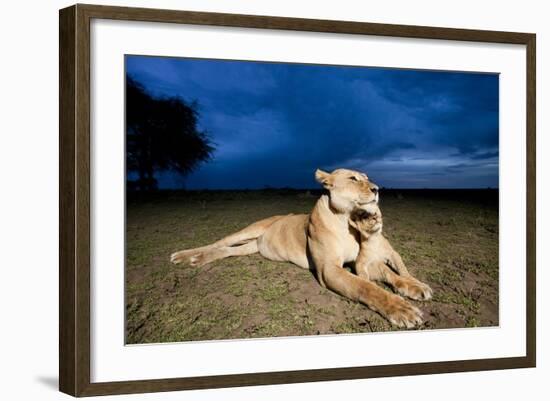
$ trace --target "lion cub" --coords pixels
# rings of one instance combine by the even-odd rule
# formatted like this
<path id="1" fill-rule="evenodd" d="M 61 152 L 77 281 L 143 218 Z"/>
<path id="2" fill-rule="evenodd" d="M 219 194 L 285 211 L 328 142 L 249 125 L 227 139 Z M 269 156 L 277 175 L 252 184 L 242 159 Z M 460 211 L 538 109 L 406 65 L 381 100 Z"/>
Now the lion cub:
<path id="1" fill-rule="evenodd" d="M 430 287 L 413 277 L 408 271 L 400 256 L 393 248 L 382 233 L 383 223 L 381 212 L 377 204 L 370 204 L 353 212 L 350 219 L 350 225 L 359 232 L 361 239 L 360 249 L 355 268 L 358 275 L 368 280 L 387 282 L 398 294 L 417 300 L 427 300 L 432 298 L 432 291 Z M 411 327 L 421 322 L 420 318 L 421 314 L 415 307 L 409 304 L 400 297 L 391 298 L 390 305 L 377 305 L 373 308 L 389 319 L 393 323 L 399 326 Z"/>

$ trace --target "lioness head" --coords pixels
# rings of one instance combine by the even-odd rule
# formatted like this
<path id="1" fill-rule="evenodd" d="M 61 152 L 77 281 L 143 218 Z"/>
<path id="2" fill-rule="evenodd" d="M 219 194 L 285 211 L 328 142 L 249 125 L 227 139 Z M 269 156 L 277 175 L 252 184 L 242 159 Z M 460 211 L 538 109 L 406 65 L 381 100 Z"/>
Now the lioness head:
<path id="1" fill-rule="evenodd" d="M 368 204 L 376 204 L 378 201 L 378 186 L 368 180 L 367 175 L 353 170 L 343 169 L 334 170 L 331 174 L 318 169 L 315 174 L 316 180 L 324 186 L 330 193 L 330 206 L 341 213 L 351 213 L 354 209 L 363 207 Z"/>

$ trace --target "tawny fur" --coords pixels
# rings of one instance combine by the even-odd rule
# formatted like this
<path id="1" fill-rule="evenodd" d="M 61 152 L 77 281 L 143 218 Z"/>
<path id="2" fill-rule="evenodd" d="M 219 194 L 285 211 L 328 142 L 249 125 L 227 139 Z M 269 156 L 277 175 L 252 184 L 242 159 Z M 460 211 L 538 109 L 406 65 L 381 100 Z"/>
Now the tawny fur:
<path id="1" fill-rule="evenodd" d="M 399 294 L 417 300 L 427 300 L 432 298 L 432 291 L 430 287 L 413 277 L 408 271 L 400 256 L 393 248 L 382 232 L 383 222 L 381 212 L 378 205 L 374 204 L 355 210 L 351 216 L 350 223 L 360 234 L 361 240 L 360 250 L 355 263 L 356 273 L 367 280 L 380 281 L 387 283 Z M 371 308 L 376 310 L 395 324 L 395 307 L 398 303 L 400 310 L 399 315 L 405 314 L 409 323 L 421 323 L 421 314 L 419 310 L 399 297 L 394 297 L 390 303 L 386 296 L 380 296 L 371 300 Z"/>
<path id="2" fill-rule="evenodd" d="M 330 193 L 319 198 L 311 214 L 276 216 L 259 221 L 210 245 L 173 253 L 170 260 L 174 263 L 188 263 L 194 266 L 200 266 L 225 257 L 248 255 L 258 252 L 267 259 L 275 261 L 286 261 L 314 271 L 321 285 L 341 295 L 362 303 L 374 309 L 380 302 L 374 305 L 372 299 L 378 296 L 384 297 L 393 309 L 392 322 L 398 326 L 411 327 L 419 322 L 419 313 L 411 315 L 399 296 L 389 293 L 363 277 L 355 275 L 342 268 L 345 263 L 356 261 L 360 247 L 356 230 L 350 227 L 350 216 L 353 210 L 378 202 L 378 187 L 370 181 L 366 175 L 356 171 L 344 169 L 338 169 L 329 173 L 317 169 L 315 177 Z"/>

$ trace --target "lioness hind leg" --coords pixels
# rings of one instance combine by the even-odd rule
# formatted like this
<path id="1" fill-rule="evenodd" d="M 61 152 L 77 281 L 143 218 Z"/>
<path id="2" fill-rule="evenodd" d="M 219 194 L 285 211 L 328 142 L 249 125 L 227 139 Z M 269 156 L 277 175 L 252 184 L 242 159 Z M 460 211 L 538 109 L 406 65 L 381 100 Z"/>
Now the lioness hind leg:
<path id="1" fill-rule="evenodd" d="M 177 264 L 187 262 L 192 263 L 192 259 L 209 252 L 217 248 L 230 247 L 246 243 L 261 236 L 267 229 L 270 225 L 284 216 L 278 215 L 258 221 L 235 233 L 229 235 L 213 243 L 202 247 L 179 251 L 171 254 L 170 259 L 172 263 Z"/>
<path id="2" fill-rule="evenodd" d="M 171 254 L 170 261 L 175 264 L 183 263 L 188 262 L 195 256 L 207 251 L 213 248 L 212 244 L 207 246 L 197 248 L 179 251 Z"/>
<path id="3" fill-rule="evenodd" d="M 257 240 L 254 240 L 242 245 L 230 247 L 214 248 L 201 253 L 196 254 L 190 258 L 190 266 L 202 266 L 217 260 L 232 256 L 241 256 L 253 254 L 258 252 L 258 247 Z"/>
<path id="4" fill-rule="evenodd" d="M 284 217 L 284 215 L 277 215 L 256 222 L 233 234 L 227 236 L 216 242 L 212 244 L 212 247 L 220 248 L 221 247 L 230 247 L 236 245 L 244 244 L 250 241 L 259 237 L 276 221 Z"/>
<path id="5" fill-rule="evenodd" d="M 404 296 L 417 300 L 428 300 L 432 298 L 433 291 L 428 285 L 423 283 L 410 275 L 406 276 L 402 276 L 395 273 L 391 268 L 381 262 L 376 268 L 369 272 L 373 279 L 382 281 L 392 286 L 396 292 Z"/>

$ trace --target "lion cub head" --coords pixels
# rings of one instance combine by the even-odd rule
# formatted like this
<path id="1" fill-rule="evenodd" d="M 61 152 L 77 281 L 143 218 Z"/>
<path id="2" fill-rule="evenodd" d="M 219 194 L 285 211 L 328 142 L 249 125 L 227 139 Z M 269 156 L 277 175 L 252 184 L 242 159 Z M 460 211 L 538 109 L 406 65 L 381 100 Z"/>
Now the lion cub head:
<path id="1" fill-rule="evenodd" d="M 349 213 L 358 208 L 368 205 L 378 203 L 378 186 L 370 181 L 367 175 L 353 170 L 345 169 L 340 169 L 334 170 L 331 174 L 318 169 L 315 174 L 316 180 L 324 186 L 330 193 L 330 206 L 341 213 Z"/>
<path id="2" fill-rule="evenodd" d="M 353 227 L 360 233 L 362 240 L 367 240 L 371 235 L 382 232 L 383 221 L 381 212 L 377 204 L 369 204 L 361 208 L 356 209 L 351 213 L 349 223 Z"/>

